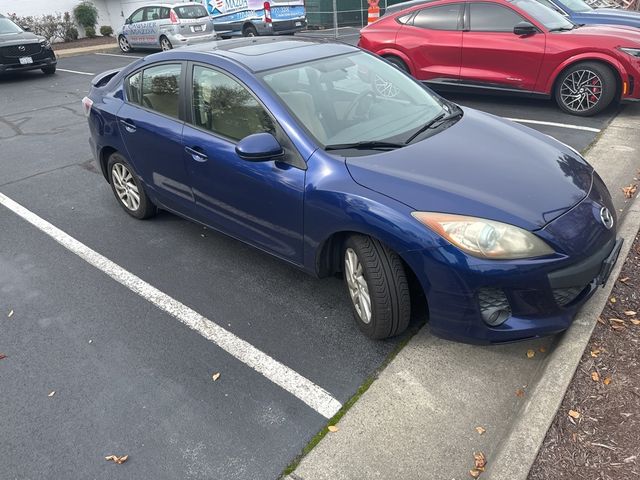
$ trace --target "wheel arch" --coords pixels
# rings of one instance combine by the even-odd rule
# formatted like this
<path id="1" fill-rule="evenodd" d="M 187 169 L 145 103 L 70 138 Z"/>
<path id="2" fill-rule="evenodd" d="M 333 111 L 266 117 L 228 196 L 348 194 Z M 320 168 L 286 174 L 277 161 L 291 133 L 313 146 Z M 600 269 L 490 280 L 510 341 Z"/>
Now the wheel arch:
<path id="1" fill-rule="evenodd" d="M 607 55 L 595 54 L 582 54 L 566 60 L 556 68 L 550 77 L 545 88 L 545 92 L 553 96 L 559 79 L 563 72 L 579 63 L 590 62 L 600 64 L 610 69 L 616 78 L 616 94 L 615 98 L 619 98 L 622 90 L 622 83 L 624 78 L 626 78 L 626 71 L 620 62 L 616 59 Z"/>
<path id="2" fill-rule="evenodd" d="M 386 48 L 379 50 L 376 54 L 384 58 L 394 56 L 402 60 L 407 66 L 411 75 L 415 77 L 415 68 L 412 61 L 407 55 L 400 51 L 392 48 Z"/>
<path id="3" fill-rule="evenodd" d="M 101 171 L 107 183 L 109 180 L 107 169 L 107 165 L 109 157 L 114 153 L 119 151 L 115 148 L 110 146 L 106 146 L 101 148 L 99 155 L 99 162 L 101 169 Z"/>

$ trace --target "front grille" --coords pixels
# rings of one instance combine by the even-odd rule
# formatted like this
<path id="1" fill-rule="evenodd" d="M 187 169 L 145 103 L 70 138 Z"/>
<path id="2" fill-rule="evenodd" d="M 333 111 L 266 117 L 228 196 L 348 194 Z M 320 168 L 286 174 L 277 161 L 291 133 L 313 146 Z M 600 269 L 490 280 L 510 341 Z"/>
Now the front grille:
<path id="1" fill-rule="evenodd" d="M 4 57 L 11 58 L 16 58 L 20 57 L 37 55 L 41 52 L 42 48 L 39 43 L 29 43 L 31 44 L 15 45 L 0 48 L 0 52 Z"/>
<path id="2" fill-rule="evenodd" d="M 502 290 L 497 288 L 483 288 L 478 291 L 478 302 L 483 320 L 490 325 L 495 326 L 504 322 L 511 314 L 511 308 L 507 298 Z"/>
<path id="3" fill-rule="evenodd" d="M 584 289 L 586 287 L 570 287 L 566 288 L 559 288 L 553 289 L 553 295 L 555 300 L 558 305 L 563 307 L 575 300 Z"/>

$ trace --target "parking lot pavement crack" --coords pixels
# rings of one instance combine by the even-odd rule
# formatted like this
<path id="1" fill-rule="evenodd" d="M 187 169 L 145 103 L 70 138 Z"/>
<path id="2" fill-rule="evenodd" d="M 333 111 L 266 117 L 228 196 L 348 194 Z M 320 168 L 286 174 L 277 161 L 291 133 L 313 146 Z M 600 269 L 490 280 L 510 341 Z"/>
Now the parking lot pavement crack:
<path id="1" fill-rule="evenodd" d="M 17 125 L 10 121 L 2 117 L 0 117 L 0 123 L 2 123 L 8 126 L 14 133 L 14 135 L 7 137 L 2 137 L 5 138 L 14 138 L 12 137 L 23 135 L 22 131 Z"/>
<path id="2" fill-rule="evenodd" d="M 44 171 L 39 172 L 28 176 L 17 179 L 12 180 L 6 183 L 0 184 L 0 187 L 3 187 L 15 184 L 17 184 L 30 179 L 45 175 L 61 170 L 76 166 L 81 166 L 82 168 L 89 169 L 83 166 L 88 162 L 83 161 L 81 162 L 77 162 L 70 164 L 65 165 L 52 169 Z"/>

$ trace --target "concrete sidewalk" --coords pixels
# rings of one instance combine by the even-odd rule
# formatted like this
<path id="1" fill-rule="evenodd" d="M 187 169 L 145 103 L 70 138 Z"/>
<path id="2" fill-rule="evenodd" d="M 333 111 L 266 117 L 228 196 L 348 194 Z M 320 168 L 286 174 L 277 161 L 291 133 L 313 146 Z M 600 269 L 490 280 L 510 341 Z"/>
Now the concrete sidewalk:
<path id="1" fill-rule="evenodd" d="M 91 53 L 112 52 L 120 52 L 117 43 L 114 42 L 113 44 L 108 44 L 88 46 L 84 47 L 62 49 L 60 50 L 54 50 L 55 54 L 58 59 L 79 55 Z"/>
<path id="2" fill-rule="evenodd" d="M 292 480 L 341 479 L 401 479 L 458 480 L 470 478 L 474 452 L 484 452 L 489 467 L 481 477 L 487 479 L 524 480 L 568 386 L 596 321 L 606 301 L 612 285 L 612 281 L 586 304 L 567 333 L 559 337 L 508 345 L 481 347 L 459 344 L 436 338 L 429 333 L 428 325 L 413 338 L 339 422 L 337 432 L 327 434 L 288 477 Z M 608 185 L 623 221 L 619 229 L 626 243 L 611 278 L 616 278 L 640 222 L 640 201 L 624 199 L 621 188 L 632 182 L 640 167 L 640 105 L 626 107 L 603 133 L 586 155 Z M 529 349 L 536 351 L 534 358 L 526 356 Z M 487 432 L 479 434 L 475 427 L 483 427 Z"/>

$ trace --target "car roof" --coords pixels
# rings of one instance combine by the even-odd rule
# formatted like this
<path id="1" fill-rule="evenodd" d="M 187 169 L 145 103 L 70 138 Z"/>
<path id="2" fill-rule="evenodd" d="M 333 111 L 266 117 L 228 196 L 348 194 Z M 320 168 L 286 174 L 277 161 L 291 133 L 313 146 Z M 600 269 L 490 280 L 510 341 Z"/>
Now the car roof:
<path id="1" fill-rule="evenodd" d="M 418 5 L 432 3 L 439 0 L 411 0 L 403 2 L 387 7 L 383 16 L 390 15 L 397 13 L 408 8 L 413 7 Z"/>
<path id="2" fill-rule="evenodd" d="M 136 8 L 137 11 L 141 8 L 152 7 L 162 7 L 173 8 L 183 6 L 205 6 L 201 3 L 195 2 L 180 2 L 178 3 L 169 4 L 167 3 L 149 3 Z"/>
<path id="3" fill-rule="evenodd" d="M 342 43 L 304 39 L 289 39 L 277 37 L 248 37 L 250 38 L 232 39 L 205 43 L 183 47 L 171 52 L 200 52 L 226 58 L 238 63 L 255 72 L 274 69 L 298 63 L 306 62 L 352 52 L 359 52 L 359 48 Z"/>

